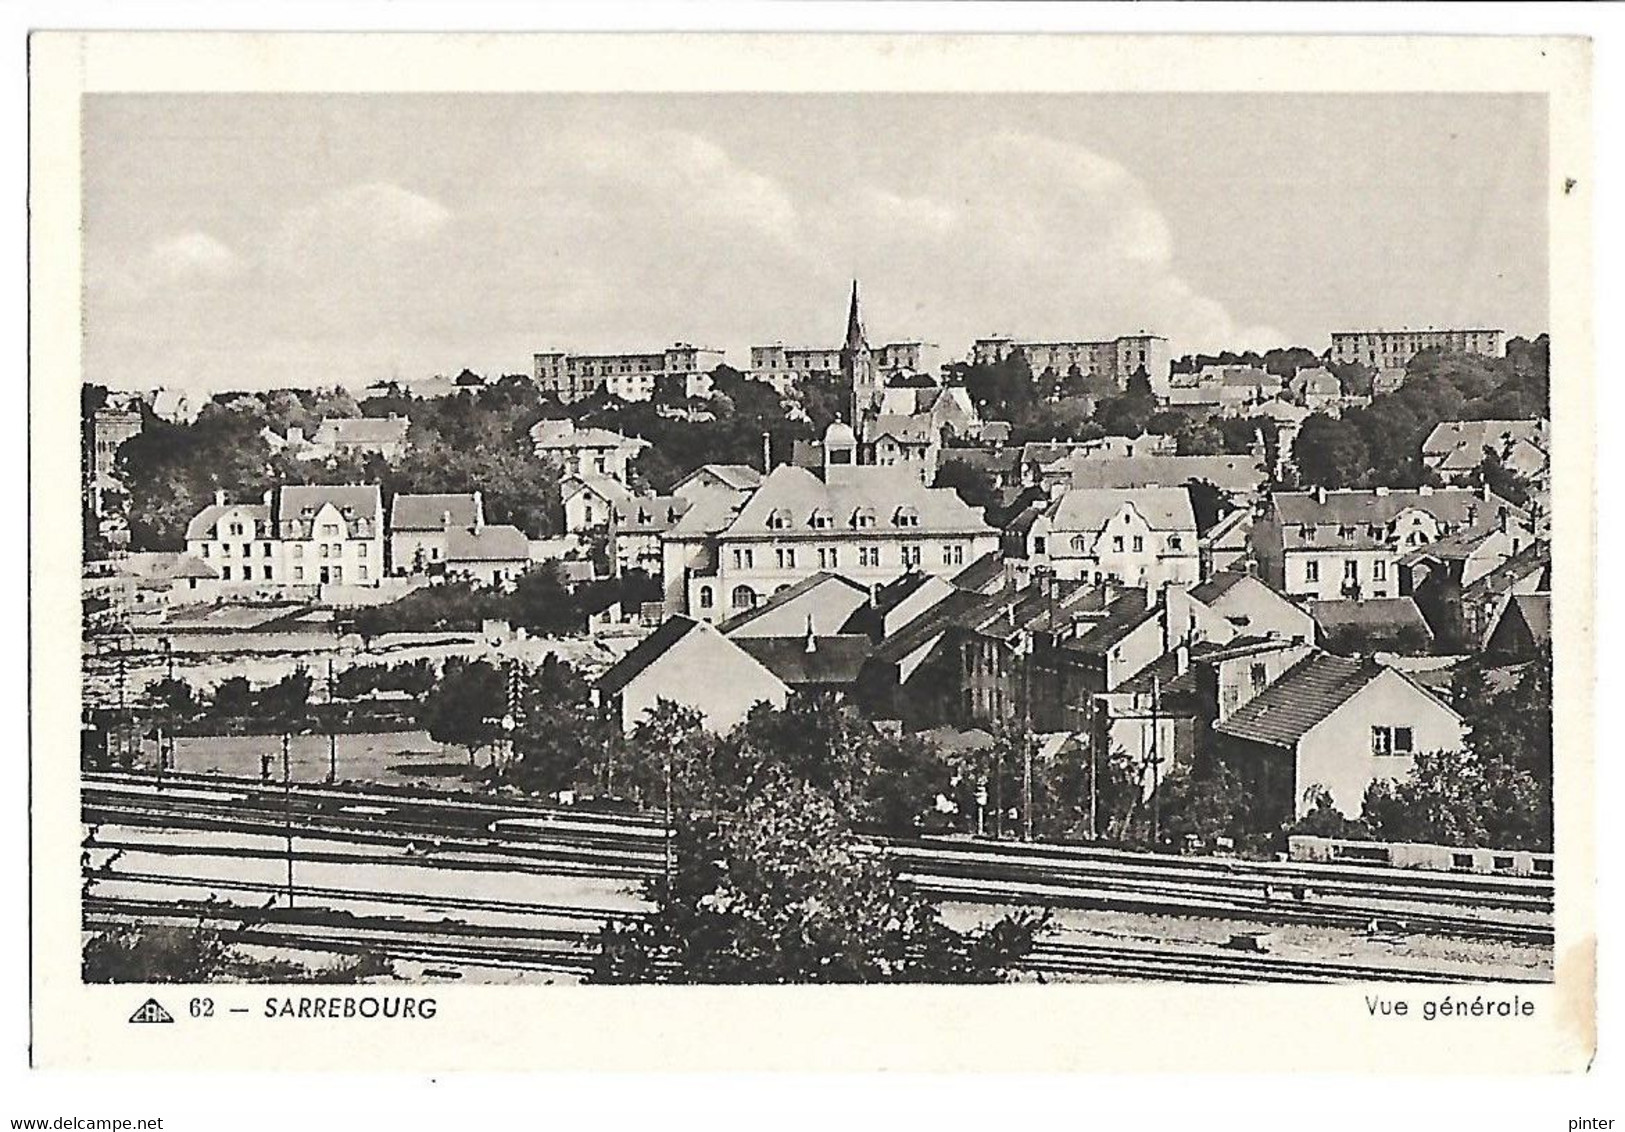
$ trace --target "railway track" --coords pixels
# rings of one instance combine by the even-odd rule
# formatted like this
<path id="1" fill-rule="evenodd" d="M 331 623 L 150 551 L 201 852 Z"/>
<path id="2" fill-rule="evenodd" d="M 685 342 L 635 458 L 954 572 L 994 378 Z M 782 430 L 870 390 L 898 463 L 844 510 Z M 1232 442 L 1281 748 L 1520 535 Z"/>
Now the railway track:
<path id="1" fill-rule="evenodd" d="M 879 842 L 905 879 L 932 897 L 982 903 L 1023 903 L 1296 924 L 1368 927 L 1538 945 L 1551 943 L 1552 886 L 1550 880 L 1424 872 L 1374 866 L 1175 857 L 1097 848 L 925 838 Z M 169 778 L 161 791 L 147 775 L 90 775 L 82 788 L 84 822 L 282 838 L 293 828 L 297 859 L 599 877 L 632 881 L 657 875 L 664 829 L 643 816 L 598 813 L 500 798 L 304 785 L 286 791 L 252 780 L 191 776 Z M 371 856 L 328 851 L 296 844 L 310 838 L 376 848 Z M 219 849 L 144 845 L 143 850 L 206 855 Z M 234 855 L 280 857 L 284 850 L 261 846 Z M 398 854 L 410 847 L 422 854 L 404 862 Z"/>

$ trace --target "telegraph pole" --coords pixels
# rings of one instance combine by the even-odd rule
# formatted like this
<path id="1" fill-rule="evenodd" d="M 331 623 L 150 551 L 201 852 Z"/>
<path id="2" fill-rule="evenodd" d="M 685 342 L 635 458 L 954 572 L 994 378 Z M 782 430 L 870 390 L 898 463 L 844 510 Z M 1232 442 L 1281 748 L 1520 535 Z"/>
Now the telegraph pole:
<path id="1" fill-rule="evenodd" d="M 336 688 L 333 657 L 327 659 L 327 686 L 328 714 L 327 726 L 329 753 L 329 768 L 327 779 L 329 785 L 335 784 L 337 779 L 336 764 L 336 722 L 335 718 Z"/>
<path id="2" fill-rule="evenodd" d="M 674 866 L 674 813 L 672 793 L 672 783 L 673 779 L 671 746 L 668 742 L 663 749 L 664 839 L 663 867 L 666 897 L 668 904 L 672 897 Z"/>
<path id="3" fill-rule="evenodd" d="M 290 734 L 285 729 L 281 738 L 281 745 L 284 785 L 284 809 L 286 844 L 286 883 L 288 907 L 292 910 L 295 900 L 293 826 L 292 820 L 291 787 Z"/>
<path id="4" fill-rule="evenodd" d="M 1160 678 L 1153 673 L 1151 710 L 1152 728 L 1151 762 L 1152 780 L 1151 807 L 1151 841 L 1153 850 L 1158 845 L 1160 838 L 1160 796 Z"/>

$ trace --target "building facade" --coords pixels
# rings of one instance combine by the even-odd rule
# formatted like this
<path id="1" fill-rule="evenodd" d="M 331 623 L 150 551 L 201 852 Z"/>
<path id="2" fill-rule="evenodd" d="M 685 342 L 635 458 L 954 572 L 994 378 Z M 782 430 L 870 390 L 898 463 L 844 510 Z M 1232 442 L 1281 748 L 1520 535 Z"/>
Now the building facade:
<path id="1" fill-rule="evenodd" d="M 483 500 L 479 492 L 439 494 L 396 494 L 391 502 L 389 532 L 389 568 L 394 575 L 418 574 L 445 567 L 448 533 L 452 528 L 467 528 L 484 524 Z"/>
<path id="2" fill-rule="evenodd" d="M 685 397 L 706 397 L 712 393 L 712 372 L 725 361 L 724 351 L 681 342 L 659 351 L 598 354 L 574 354 L 556 351 L 533 354 L 533 379 L 539 388 L 566 403 L 585 399 L 603 390 L 625 401 L 646 401 L 654 395 L 658 380 L 682 381 Z"/>
<path id="3" fill-rule="evenodd" d="M 282 487 L 277 496 L 275 529 L 282 546 L 285 581 L 291 584 L 377 585 L 384 575 L 384 522 L 378 486 L 328 486 L 302 485 Z"/>
<path id="4" fill-rule="evenodd" d="M 188 554 L 208 566 L 221 581 L 279 583 L 285 580 L 283 548 L 272 521 L 269 498 L 257 503 L 228 503 L 224 491 L 217 491 L 213 502 L 190 520 L 186 536 Z"/>
<path id="5" fill-rule="evenodd" d="M 1035 375 L 1051 369 L 1056 375 L 1065 376 L 1075 367 L 1084 378 L 1097 377 L 1113 381 L 1119 389 L 1126 388 L 1130 377 L 1143 369 L 1154 392 L 1165 397 L 1170 383 L 1171 353 L 1168 338 L 1144 333 L 1097 341 L 1020 341 L 1007 337 L 989 337 L 974 341 L 970 354 L 972 364 L 991 365 L 1020 350 Z"/>
<path id="6" fill-rule="evenodd" d="M 1331 334 L 1330 362 L 1355 363 L 1382 369 L 1406 366 L 1417 353 L 1427 349 L 1501 357 L 1505 352 L 1505 332 L 1498 329 L 1405 329 L 1395 330 L 1387 329 L 1335 332 Z"/>
<path id="7" fill-rule="evenodd" d="M 1253 552 L 1263 578 L 1271 586 L 1292 597 L 1318 599 L 1389 597 L 1400 595 L 1400 560 L 1418 549 L 1478 525 L 1525 520 L 1521 510 L 1485 489 L 1423 487 L 1411 490 L 1371 489 L 1275 493 L 1265 514 L 1253 525 Z"/>
<path id="8" fill-rule="evenodd" d="M 1027 563 L 1031 569 L 1047 569 L 1060 578 L 1092 582 L 1112 581 L 1132 586 L 1160 587 L 1169 583 L 1193 585 L 1200 581 L 1201 560 L 1197 524 L 1187 488 L 1084 488 L 1064 490 L 1029 527 L 1026 539 Z"/>

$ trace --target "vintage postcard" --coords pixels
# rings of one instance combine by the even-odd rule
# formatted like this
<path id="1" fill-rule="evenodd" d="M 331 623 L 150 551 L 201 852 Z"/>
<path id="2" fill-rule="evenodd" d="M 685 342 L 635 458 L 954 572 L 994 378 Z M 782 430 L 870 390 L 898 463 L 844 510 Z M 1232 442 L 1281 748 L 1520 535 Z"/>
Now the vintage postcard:
<path id="1" fill-rule="evenodd" d="M 392 1068 L 1229 1069 L 1580 1071 L 1595 1052 L 1592 683 L 1593 499 L 1590 52 L 1583 40 L 809 35 L 37 34 L 31 41 L 33 1035 L 39 1065 L 121 1067 Z"/>

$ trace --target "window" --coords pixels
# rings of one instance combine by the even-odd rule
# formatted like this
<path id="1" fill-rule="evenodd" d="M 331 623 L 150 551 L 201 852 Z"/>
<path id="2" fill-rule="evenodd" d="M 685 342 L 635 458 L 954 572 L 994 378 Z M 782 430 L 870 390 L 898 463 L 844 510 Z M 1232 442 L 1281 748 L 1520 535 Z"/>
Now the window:
<path id="1" fill-rule="evenodd" d="M 268 542 L 262 544 L 262 548 L 261 557 L 271 557 L 271 544 Z"/>
<path id="2" fill-rule="evenodd" d="M 358 575 L 359 579 L 364 581 L 368 579 L 368 567 L 365 563 L 358 567 Z"/>
<path id="3" fill-rule="evenodd" d="M 1317 583 L 1319 580 L 1319 563 L 1315 560 L 1310 560 L 1305 562 L 1305 581 L 1309 583 Z"/>
<path id="4" fill-rule="evenodd" d="M 1373 563 L 1372 573 L 1374 581 L 1386 581 L 1386 562 L 1379 560 Z"/>
<path id="5" fill-rule="evenodd" d="M 1138 553 L 1143 552 L 1144 546 L 1143 537 L 1137 535 L 1132 537 L 1132 551 Z"/>
<path id="6" fill-rule="evenodd" d="M 859 551 L 859 566 L 878 567 L 880 563 L 880 548 L 876 546 L 860 546 Z"/>
<path id="7" fill-rule="evenodd" d="M 1343 524 L 1338 527 L 1338 537 L 1341 539 L 1352 539 L 1357 533 L 1355 525 Z"/>
<path id="8" fill-rule="evenodd" d="M 961 544 L 946 544 L 943 548 L 943 564 L 947 566 L 958 566 L 963 565 L 964 549 Z"/>
<path id="9" fill-rule="evenodd" d="M 232 580 L 231 565 L 223 565 L 221 568 L 221 576 L 222 580 Z"/>
<path id="10" fill-rule="evenodd" d="M 756 593 L 748 586 L 741 585 L 735 587 L 732 592 L 731 599 L 733 608 L 738 609 L 753 608 L 756 603 Z"/>
<path id="11" fill-rule="evenodd" d="M 838 553 L 838 548 L 830 547 L 828 548 L 819 548 L 818 553 L 819 565 L 821 569 L 835 569 L 839 568 Z"/>
<path id="12" fill-rule="evenodd" d="M 1410 756 L 1413 752 L 1413 729 L 1406 727 L 1373 726 L 1372 731 L 1372 754 L 1377 757 L 1400 756 Z"/>
<path id="13" fill-rule="evenodd" d="M 917 545 L 904 545 L 901 549 L 901 560 L 904 567 L 916 567 L 920 565 L 921 559 L 921 547 Z"/>
<path id="14" fill-rule="evenodd" d="M 239 536 L 243 534 L 243 524 L 239 522 L 229 523 L 229 534 L 235 536 Z"/>
<path id="15" fill-rule="evenodd" d="M 222 543 L 221 551 L 223 557 L 230 557 L 232 553 L 232 544 L 228 543 Z"/>
<path id="16" fill-rule="evenodd" d="M 242 556 L 245 558 L 252 558 L 252 543 L 244 543 L 242 546 Z"/>
<path id="17" fill-rule="evenodd" d="M 206 559 L 211 556 L 211 549 L 209 544 L 204 543 L 201 548 L 201 556 Z"/>
<path id="18" fill-rule="evenodd" d="M 895 524 L 900 527 L 919 527 L 919 515 L 917 509 L 912 506 L 903 506 L 898 509 L 894 517 Z"/>
<path id="19" fill-rule="evenodd" d="M 304 570 L 302 566 L 295 566 L 293 569 L 293 577 L 295 581 L 303 581 L 304 577 Z"/>
<path id="20" fill-rule="evenodd" d="M 733 553 L 733 564 L 735 569 L 748 569 L 753 568 L 753 549 L 748 548 L 734 548 Z"/>
<path id="21" fill-rule="evenodd" d="M 325 536 L 336 536 L 339 532 L 339 528 L 337 524 L 322 524 L 321 533 Z"/>
<path id="22" fill-rule="evenodd" d="M 830 511 L 824 508 L 817 508 L 812 513 L 809 520 L 809 525 L 814 529 L 830 529 L 833 525 L 833 517 Z"/>
<path id="23" fill-rule="evenodd" d="M 335 584 L 342 584 L 344 579 L 343 576 L 343 567 L 340 565 L 335 565 L 332 569 L 332 579 Z"/>
<path id="24" fill-rule="evenodd" d="M 319 556 L 324 558 L 329 556 L 329 549 L 327 543 L 319 544 Z"/>
<path id="25" fill-rule="evenodd" d="M 861 529 L 872 528 L 875 524 L 875 514 L 872 508 L 865 507 L 855 510 L 853 521 L 854 526 Z"/>
<path id="26" fill-rule="evenodd" d="M 1249 677 L 1252 690 L 1255 694 L 1263 690 L 1268 684 L 1267 669 L 1266 664 L 1254 662 L 1250 667 Z"/>
<path id="27" fill-rule="evenodd" d="M 1178 551 L 1182 550 L 1182 536 L 1178 534 L 1171 534 L 1168 539 L 1168 547 L 1170 551 Z"/>
<path id="28" fill-rule="evenodd" d="M 766 525 L 771 529 L 779 530 L 788 529 L 791 524 L 791 516 L 788 510 L 780 508 L 770 512 Z"/>
<path id="29" fill-rule="evenodd" d="M 776 548 L 775 552 L 777 568 L 782 569 L 794 569 L 796 565 L 795 548 Z"/>
<path id="30" fill-rule="evenodd" d="M 292 556 L 296 558 L 302 558 L 304 548 L 302 543 L 295 543 L 292 547 Z"/>
<path id="31" fill-rule="evenodd" d="M 1120 553 L 1124 551 L 1125 543 L 1124 536 L 1118 535 L 1112 537 L 1112 548 L 1113 552 Z"/>
<path id="32" fill-rule="evenodd" d="M 714 593 L 713 588 L 709 585 L 704 585 L 699 588 L 698 593 L 698 604 L 701 609 L 708 610 L 714 608 Z"/>
<path id="33" fill-rule="evenodd" d="M 1307 524 L 1300 527 L 1301 535 L 1304 541 L 1315 541 L 1317 536 L 1317 527 Z"/>
<path id="34" fill-rule="evenodd" d="M 1047 553 L 1047 539 L 1043 536 L 1035 536 L 1033 540 L 1033 550 L 1036 555 L 1043 555 Z"/>
<path id="35" fill-rule="evenodd" d="M 1343 575 L 1345 580 L 1350 581 L 1358 580 L 1358 560 L 1349 559 L 1344 561 L 1344 568 Z"/>

